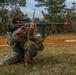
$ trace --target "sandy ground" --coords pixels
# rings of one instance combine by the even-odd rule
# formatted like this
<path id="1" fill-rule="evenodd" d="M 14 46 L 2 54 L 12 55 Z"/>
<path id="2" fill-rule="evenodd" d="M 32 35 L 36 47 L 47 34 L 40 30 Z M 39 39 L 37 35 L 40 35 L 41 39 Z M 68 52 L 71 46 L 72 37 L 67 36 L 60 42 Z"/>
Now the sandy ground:
<path id="1" fill-rule="evenodd" d="M 52 35 L 52 36 L 48 36 L 44 41 L 45 44 L 48 44 L 48 43 L 62 43 L 65 42 L 65 40 L 76 40 L 76 35 Z M 0 36 L 0 45 L 3 45 L 4 46 L 6 45 L 6 46 L 9 46 L 6 44 L 6 36 Z M 74 41 L 73 41 L 74 42 Z M 75 42 L 76 42 L 76 41 Z"/>
<path id="2" fill-rule="evenodd" d="M 6 43 L 6 37 L 4 36 L 0 36 L 0 45 L 5 45 Z"/>
<path id="3" fill-rule="evenodd" d="M 64 40 L 75 40 L 76 39 L 76 35 L 55 35 L 53 36 L 48 36 L 45 40 L 44 42 L 47 43 L 62 43 L 66 41 Z"/>

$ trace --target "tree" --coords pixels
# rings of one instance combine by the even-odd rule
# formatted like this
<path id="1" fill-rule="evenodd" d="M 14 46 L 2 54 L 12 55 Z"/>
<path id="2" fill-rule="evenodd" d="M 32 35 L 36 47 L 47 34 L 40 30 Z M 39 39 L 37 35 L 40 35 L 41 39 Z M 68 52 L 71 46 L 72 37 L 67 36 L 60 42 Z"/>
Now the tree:
<path id="1" fill-rule="evenodd" d="M 46 8 L 44 9 L 48 11 L 47 12 L 46 14 L 43 10 L 42 13 L 44 17 L 44 19 L 46 19 L 52 22 L 63 22 L 64 20 L 64 9 L 66 6 L 64 2 L 66 1 L 64 0 L 34 0 L 38 2 L 39 3 L 35 6 L 40 7 L 45 6 Z M 50 29 L 54 29 L 53 32 L 59 33 L 57 32 L 62 32 L 63 25 L 60 25 L 56 26 L 52 26 L 54 27 Z M 51 32 L 52 32 L 52 31 L 51 30 Z"/>
<path id="2" fill-rule="evenodd" d="M 71 24 L 68 29 L 70 29 L 68 30 L 74 33 L 75 32 L 76 34 L 76 2 L 73 2 L 72 5 L 72 7 L 66 9 L 66 12 L 65 19 L 69 21 Z"/>
<path id="3" fill-rule="evenodd" d="M 21 6 L 21 7 L 26 5 L 26 0 L 0 0 L 0 5 L 7 6 L 17 6 L 15 5 Z"/>
<path id="4" fill-rule="evenodd" d="M 35 16 L 34 21 L 40 21 L 42 20 L 37 17 L 36 18 Z"/>
<path id="5" fill-rule="evenodd" d="M 1 35 L 5 33 L 6 31 L 6 30 L 5 26 L 8 20 L 7 10 L 8 11 L 7 9 L 3 10 L 0 10 L 0 19 L 1 17 L 0 26 L 0 33 Z"/>
<path id="6" fill-rule="evenodd" d="M 26 4 L 26 0 L 0 0 L 0 18 L 2 18 L 2 22 L 0 24 L 0 28 L 1 26 L 0 30 L 0 34 L 3 32 L 3 33 L 6 32 L 5 26 L 8 21 L 8 17 L 7 13 L 9 9 L 7 8 L 10 7 L 24 7 Z M 3 31 L 3 30 L 4 30 L 5 31 Z"/>
<path id="7" fill-rule="evenodd" d="M 46 15 L 46 13 L 42 11 L 44 18 L 50 20 L 54 22 L 54 21 L 58 21 L 58 17 L 60 21 L 61 17 L 60 19 L 61 15 L 62 17 L 61 13 L 65 7 L 65 3 L 64 5 L 65 0 L 35 0 L 39 3 L 35 6 L 39 7 L 42 6 L 46 6 L 45 11 L 46 9 L 48 13 Z"/>

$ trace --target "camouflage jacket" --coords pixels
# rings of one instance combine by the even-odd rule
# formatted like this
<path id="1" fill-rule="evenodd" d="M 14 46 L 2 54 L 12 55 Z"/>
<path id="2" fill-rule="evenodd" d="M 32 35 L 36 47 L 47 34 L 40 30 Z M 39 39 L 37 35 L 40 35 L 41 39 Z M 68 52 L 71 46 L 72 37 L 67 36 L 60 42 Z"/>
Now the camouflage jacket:
<path id="1" fill-rule="evenodd" d="M 25 42 L 26 44 L 27 40 L 31 40 L 35 42 L 39 48 L 42 44 L 42 37 L 40 33 L 39 33 L 37 29 L 32 30 L 34 31 L 29 31 L 29 36 L 27 32 L 25 32 L 22 34 L 16 34 L 15 32 L 11 33 L 12 32 L 7 32 L 7 36 L 6 40 L 7 44 L 12 45 L 14 46 L 18 41 L 23 49 L 24 45 Z M 28 37 L 29 37 L 29 38 L 28 39 Z M 38 44 L 38 42 L 39 42 L 39 43 Z"/>

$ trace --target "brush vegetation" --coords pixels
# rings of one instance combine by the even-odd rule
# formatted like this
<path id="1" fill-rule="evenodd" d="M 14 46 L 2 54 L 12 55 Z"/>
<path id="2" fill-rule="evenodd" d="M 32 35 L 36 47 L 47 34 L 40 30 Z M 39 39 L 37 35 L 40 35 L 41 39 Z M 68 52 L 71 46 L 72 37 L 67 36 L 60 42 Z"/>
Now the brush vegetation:
<path id="1" fill-rule="evenodd" d="M 76 75 L 76 43 L 64 43 L 66 42 L 60 43 L 53 43 L 49 42 L 51 43 L 44 43 L 45 48 L 44 50 L 39 52 L 38 54 L 34 59 L 32 63 L 33 63 L 33 66 L 31 71 L 29 72 L 27 72 L 26 68 L 24 66 L 23 62 L 17 63 L 19 64 L 8 65 L 1 67 L 0 68 L 0 75 Z M 11 51 L 11 48 L 5 47 L 7 48 L 0 47 L 0 58 L 1 60 L 4 56 L 6 54 Z"/>

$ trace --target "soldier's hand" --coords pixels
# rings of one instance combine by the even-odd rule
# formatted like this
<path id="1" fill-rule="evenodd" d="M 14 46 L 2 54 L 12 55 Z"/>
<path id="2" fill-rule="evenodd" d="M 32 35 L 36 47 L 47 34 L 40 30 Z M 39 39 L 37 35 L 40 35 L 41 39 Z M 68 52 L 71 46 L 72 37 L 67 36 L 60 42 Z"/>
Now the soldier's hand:
<path id="1" fill-rule="evenodd" d="M 30 22 L 30 29 L 35 29 L 36 28 L 36 24 L 34 22 Z"/>
<path id="2" fill-rule="evenodd" d="M 17 33 L 23 33 L 23 30 L 24 26 L 22 26 L 16 30 L 15 33 L 19 34 Z"/>

